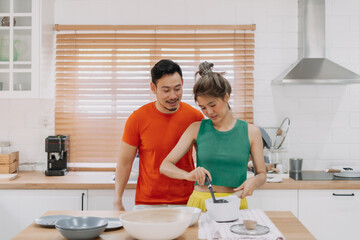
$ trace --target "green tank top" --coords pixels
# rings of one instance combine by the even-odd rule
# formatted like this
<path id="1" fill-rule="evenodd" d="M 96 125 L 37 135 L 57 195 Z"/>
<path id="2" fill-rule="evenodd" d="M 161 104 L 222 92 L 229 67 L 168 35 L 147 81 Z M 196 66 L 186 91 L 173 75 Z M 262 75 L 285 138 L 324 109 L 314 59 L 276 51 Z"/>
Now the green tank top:
<path id="1" fill-rule="evenodd" d="M 202 121 L 196 141 L 197 147 L 197 165 L 205 168 L 211 173 L 212 179 L 212 185 L 226 186 L 234 188 L 239 186 L 246 180 L 247 172 L 247 168 L 250 152 L 250 142 L 248 136 L 248 123 L 241 120 L 237 120 L 236 124 L 231 130 L 224 132 L 219 131 L 215 129 L 210 119 L 204 119 Z M 196 181 L 194 185 L 199 185 Z"/>

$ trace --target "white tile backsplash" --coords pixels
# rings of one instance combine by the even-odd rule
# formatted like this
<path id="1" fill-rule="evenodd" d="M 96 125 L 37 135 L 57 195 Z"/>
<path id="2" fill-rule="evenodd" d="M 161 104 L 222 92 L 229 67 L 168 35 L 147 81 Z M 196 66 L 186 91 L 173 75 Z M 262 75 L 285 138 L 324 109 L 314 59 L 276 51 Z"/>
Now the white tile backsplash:
<path id="1" fill-rule="evenodd" d="M 2 124 L 0 128 L 0 141 L 8 141 L 9 137 L 9 130 L 8 125 L 4 125 Z"/>
<path id="2" fill-rule="evenodd" d="M 360 142 L 360 129 L 358 128 L 350 128 L 347 126 L 342 127 L 344 128 L 334 128 L 332 129 L 333 133 L 333 142 L 336 143 L 342 144 L 344 143 L 349 144 L 356 143 L 354 144 L 359 144 Z"/>
<path id="3" fill-rule="evenodd" d="M 333 46 L 331 47 L 345 47 L 356 46 L 359 40 L 359 32 L 354 32 L 349 31 L 345 32 L 340 32 L 340 34 L 334 34 L 333 37 Z"/>
<path id="4" fill-rule="evenodd" d="M 327 30 L 331 31 L 342 32 L 347 32 L 350 30 L 351 22 L 351 20 L 350 22 L 352 16 L 348 15 L 335 15 L 337 16 L 333 16 L 327 20 Z"/>
<path id="5" fill-rule="evenodd" d="M 359 96 L 345 96 L 347 95 L 339 97 L 332 98 L 332 108 L 334 112 L 349 112 L 353 111 L 357 109 L 360 109 L 360 105 Z"/>
<path id="6" fill-rule="evenodd" d="M 332 130 L 329 128 L 327 128 L 319 126 L 314 126 L 312 127 L 307 127 L 303 129 L 297 129 L 298 136 L 301 143 L 324 144 L 331 143 L 333 142 L 332 134 Z"/>
<path id="7" fill-rule="evenodd" d="M 322 126 L 322 127 L 331 128 L 343 128 L 344 126 L 348 126 L 350 122 L 350 118 L 348 113 L 337 113 L 335 114 L 324 114 L 320 115 L 317 117 L 318 121 L 318 124 Z"/>
<path id="8" fill-rule="evenodd" d="M 350 89 L 345 85 L 322 85 L 324 86 L 319 86 L 315 89 L 317 89 L 317 97 L 322 98 L 336 97 L 339 98 L 349 94 L 347 90 Z"/>
<path id="9" fill-rule="evenodd" d="M 360 112 L 350 112 L 350 127 L 353 128 L 360 128 Z"/>
<path id="10" fill-rule="evenodd" d="M 291 86 L 282 86 L 283 89 L 282 90 L 283 94 L 279 95 L 283 97 L 290 98 L 294 98 L 298 100 L 301 99 L 316 98 L 314 97 L 318 98 L 317 86 L 313 85 L 299 85 L 293 86 L 289 85 Z M 273 86 L 274 90 L 275 88 L 280 89 L 279 87 L 275 86 Z"/>
<path id="11" fill-rule="evenodd" d="M 54 106 L 53 108 L 54 100 L 52 99 L 6 99 L 4 100 L 0 99 L 0 107 L 4 110 L 6 114 L 2 114 L 0 118 L 0 141 L 10 141 L 12 145 L 11 150 L 20 152 L 19 156 L 20 160 L 20 170 L 34 170 L 32 169 L 42 170 L 46 163 L 45 138 L 50 135 L 54 135 L 54 128 L 53 124 L 54 120 Z M 49 120 L 49 126 L 44 126 L 42 121 L 44 118 Z M 34 167 L 32 163 L 36 163 Z M 25 164 L 31 164 L 29 165 L 23 165 Z"/>
<path id="12" fill-rule="evenodd" d="M 360 27 L 360 20 L 359 22 L 360 18 L 359 20 L 360 15 L 358 14 L 359 15 L 354 15 L 350 16 L 350 31 L 353 32 L 358 32 Z"/>
<path id="13" fill-rule="evenodd" d="M 254 1 L 241 0 L 237 0 L 235 4 L 236 18 L 236 22 L 238 23 L 242 22 L 245 24 L 250 24 L 255 23 L 255 19 L 254 21 L 255 16 L 253 15 L 254 11 Z M 191 1 L 191 5 L 193 2 L 195 1 Z"/>
<path id="14" fill-rule="evenodd" d="M 300 99 L 299 106 L 299 111 L 303 113 L 322 114 L 327 114 L 331 112 L 332 106 L 332 99 L 330 98 L 324 99 L 326 98 L 303 98 L 305 99 Z"/>
<path id="15" fill-rule="evenodd" d="M 359 161 L 360 151 L 360 144 L 349 144 L 350 150 L 349 149 L 350 153 L 349 159 L 350 158 L 352 160 Z"/>
<path id="16" fill-rule="evenodd" d="M 349 92 L 348 90 L 348 95 L 351 96 L 360 96 L 360 85 L 358 84 L 352 84 L 354 85 L 350 85 L 352 86 L 348 88 Z M 353 110 L 357 111 L 356 109 Z"/>
<path id="17" fill-rule="evenodd" d="M 360 6 L 360 4 L 358 0 L 348 0 L 344 1 L 340 0 L 335 0 L 331 1 L 327 0 L 326 3 L 327 4 L 331 7 L 332 4 L 332 14 L 337 15 L 359 15 L 359 11 L 358 10 Z"/>
<path id="18" fill-rule="evenodd" d="M 343 158 L 349 156 L 349 150 L 350 146 L 347 144 L 323 144 L 319 147 L 318 152 L 319 150 L 318 159 L 322 160 L 335 160 Z"/>

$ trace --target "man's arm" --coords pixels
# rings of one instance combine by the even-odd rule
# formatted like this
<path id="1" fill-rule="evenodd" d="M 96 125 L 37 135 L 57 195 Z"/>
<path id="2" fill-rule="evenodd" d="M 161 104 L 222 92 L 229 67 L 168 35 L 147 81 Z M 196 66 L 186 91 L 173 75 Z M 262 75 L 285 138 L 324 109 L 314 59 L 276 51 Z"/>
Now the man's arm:
<path id="1" fill-rule="evenodd" d="M 133 162 L 137 152 L 137 147 L 135 146 L 130 145 L 122 141 L 121 143 L 120 150 L 120 156 L 117 162 L 115 177 L 115 191 L 114 210 L 120 211 L 124 211 L 125 210 L 122 202 L 122 197 L 127 183 L 131 172 Z"/>

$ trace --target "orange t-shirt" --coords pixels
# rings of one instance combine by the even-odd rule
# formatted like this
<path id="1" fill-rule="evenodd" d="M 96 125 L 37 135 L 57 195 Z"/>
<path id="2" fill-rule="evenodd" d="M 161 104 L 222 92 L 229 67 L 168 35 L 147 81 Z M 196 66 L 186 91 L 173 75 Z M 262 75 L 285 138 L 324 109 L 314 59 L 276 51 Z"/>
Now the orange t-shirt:
<path id="1" fill-rule="evenodd" d="M 202 120 L 203 116 L 200 111 L 185 103 L 181 102 L 178 110 L 172 114 L 165 114 L 160 112 L 156 109 L 155 102 L 153 102 L 143 106 L 131 114 L 126 123 L 123 136 L 123 141 L 130 145 L 138 147 L 139 155 L 139 174 L 136 191 L 135 204 L 147 204 L 151 205 L 160 204 L 186 204 L 188 199 L 194 188 L 194 182 L 184 180 L 172 179 L 160 173 L 159 169 L 162 162 L 168 154 L 174 147 L 183 133 L 191 123 Z M 194 170 L 194 165 L 192 157 L 192 149 L 177 162 L 176 166 L 187 171 Z"/>

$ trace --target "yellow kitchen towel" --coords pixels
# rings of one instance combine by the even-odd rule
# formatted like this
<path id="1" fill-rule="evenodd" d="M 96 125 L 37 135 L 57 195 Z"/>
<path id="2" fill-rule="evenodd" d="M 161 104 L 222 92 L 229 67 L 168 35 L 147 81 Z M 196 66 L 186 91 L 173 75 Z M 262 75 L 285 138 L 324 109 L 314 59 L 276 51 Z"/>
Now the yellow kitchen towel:
<path id="1" fill-rule="evenodd" d="M 203 212 L 207 211 L 206 209 L 205 200 L 213 197 L 211 195 L 209 192 L 202 192 L 196 191 L 194 190 L 189 199 L 187 205 L 188 206 L 200 208 Z M 245 198 L 243 199 L 241 199 L 240 209 L 248 209 L 247 199 Z M 217 198 L 226 197 L 231 195 L 234 193 L 214 193 L 216 199 Z"/>

